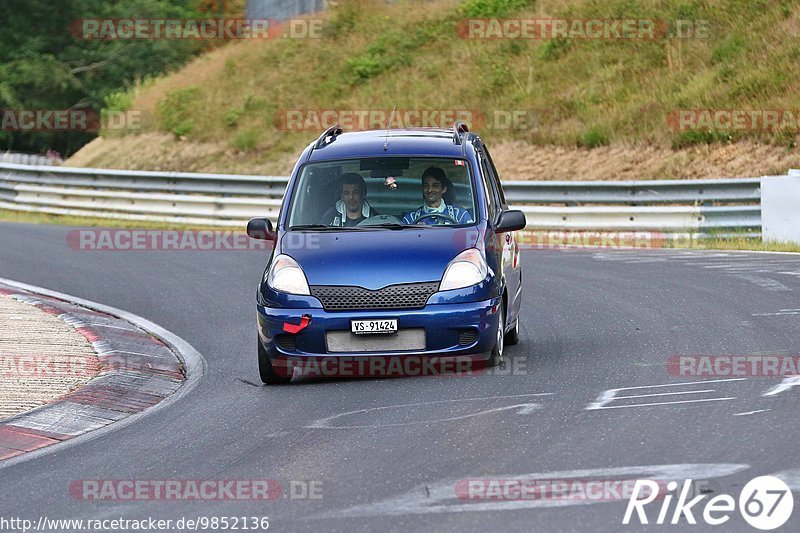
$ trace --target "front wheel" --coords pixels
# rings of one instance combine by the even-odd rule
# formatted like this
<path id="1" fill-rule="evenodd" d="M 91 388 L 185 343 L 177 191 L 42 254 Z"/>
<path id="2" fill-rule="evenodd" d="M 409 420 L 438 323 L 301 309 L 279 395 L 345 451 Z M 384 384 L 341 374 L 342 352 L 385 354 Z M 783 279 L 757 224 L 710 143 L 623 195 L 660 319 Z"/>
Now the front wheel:
<path id="1" fill-rule="evenodd" d="M 494 348 L 492 350 L 490 357 L 485 364 L 489 367 L 493 367 L 499 365 L 503 359 L 503 353 L 505 334 L 505 311 L 503 306 L 501 304 L 499 314 L 499 319 L 496 334 L 496 339 Z"/>
<path id="2" fill-rule="evenodd" d="M 263 347 L 260 339 L 258 342 L 258 360 L 260 377 L 263 383 L 269 385 L 288 384 L 291 380 L 291 375 L 285 376 L 278 374 L 275 370 L 266 351 Z"/>
<path id="3" fill-rule="evenodd" d="M 506 334 L 505 339 L 505 345 L 509 346 L 511 345 L 515 345 L 519 342 L 520 338 L 519 331 L 519 318 L 517 318 L 512 329 Z"/>

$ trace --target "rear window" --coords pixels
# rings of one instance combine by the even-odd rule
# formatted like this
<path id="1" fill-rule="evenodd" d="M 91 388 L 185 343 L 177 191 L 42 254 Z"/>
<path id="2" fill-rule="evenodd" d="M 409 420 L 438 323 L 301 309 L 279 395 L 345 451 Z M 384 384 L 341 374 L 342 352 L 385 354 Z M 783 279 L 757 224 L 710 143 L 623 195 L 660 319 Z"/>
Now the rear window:
<path id="1" fill-rule="evenodd" d="M 375 157 L 314 163 L 304 166 L 299 177 L 290 202 L 288 225 L 290 229 L 317 225 L 345 229 L 359 229 L 384 225 L 427 226 L 460 226 L 473 224 L 476 219 L 474 187 L 468 160 L 421 157 Z"/>

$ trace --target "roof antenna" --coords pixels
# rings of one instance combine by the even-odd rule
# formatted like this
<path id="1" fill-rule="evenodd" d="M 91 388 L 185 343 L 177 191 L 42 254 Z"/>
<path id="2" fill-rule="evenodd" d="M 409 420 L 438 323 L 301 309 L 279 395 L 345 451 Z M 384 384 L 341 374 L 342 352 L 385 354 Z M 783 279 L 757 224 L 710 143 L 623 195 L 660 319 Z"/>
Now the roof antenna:
<path id="1" fill-rule="evenodd" d="M 389 119 L 387 123 L 387 127 L 385 136 L 384 151 L 388 151 L 388 137 L 389 131 L 396 109 L 396 104 L 395 104 L 390 115 Z"/>

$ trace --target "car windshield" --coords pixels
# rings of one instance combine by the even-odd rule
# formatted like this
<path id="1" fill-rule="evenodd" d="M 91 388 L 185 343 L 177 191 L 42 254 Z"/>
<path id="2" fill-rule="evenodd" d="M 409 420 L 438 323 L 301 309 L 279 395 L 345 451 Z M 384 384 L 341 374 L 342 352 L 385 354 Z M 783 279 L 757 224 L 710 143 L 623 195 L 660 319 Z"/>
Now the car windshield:
<path id="1" fill-rule="evenodd" d="M 421 157 L 374 157 L 313 163 L 304 167 L 293 190 L 288 219 L 289 229 L 302 230 L 350 229 L 348 230 L 423 228 L 470 225 L 476 221 L 475 196 L 468 162 L 462 159 Z"/>

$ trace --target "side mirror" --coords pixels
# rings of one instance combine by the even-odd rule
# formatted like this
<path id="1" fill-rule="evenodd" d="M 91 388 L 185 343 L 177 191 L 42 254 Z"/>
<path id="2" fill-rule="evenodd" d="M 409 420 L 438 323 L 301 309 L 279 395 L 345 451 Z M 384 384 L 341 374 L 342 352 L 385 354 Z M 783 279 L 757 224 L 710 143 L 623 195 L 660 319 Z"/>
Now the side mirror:
<path id="1" fill-rule="evenodd" d="M 257 217 L 248 221 L 247 228 L 247 233 L 250 238 L 264 240 L 276 240 L 276 236 L 270 219 Z"/>
<path id="2" fill-rule="evenodd" d="M 521 210 L 507 210 L 502 212 L 497 225 L 495 229 L 495 233 L 509 232 L 524 229 L 527 223 L 525 215 Z"/>

